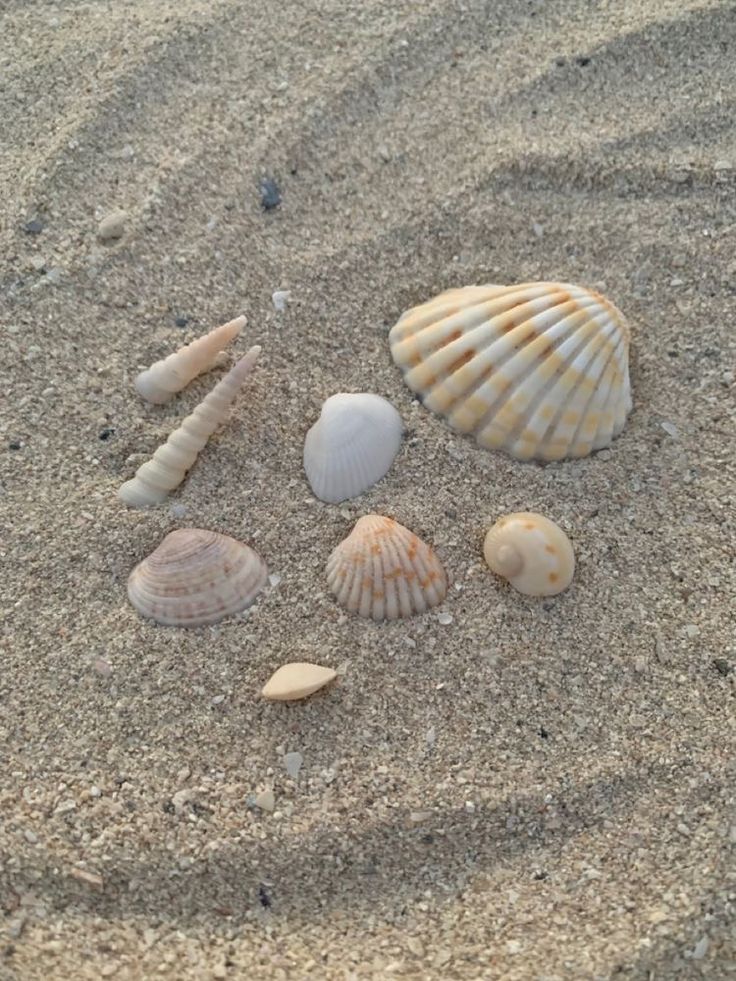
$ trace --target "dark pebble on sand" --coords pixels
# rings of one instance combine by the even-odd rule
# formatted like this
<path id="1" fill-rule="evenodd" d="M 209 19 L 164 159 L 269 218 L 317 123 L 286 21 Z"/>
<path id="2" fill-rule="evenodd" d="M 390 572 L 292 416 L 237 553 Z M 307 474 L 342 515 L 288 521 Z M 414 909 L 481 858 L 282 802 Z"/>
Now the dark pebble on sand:
<path id="1" fill-rule="evenodd" d="M 577 64 L 582 67 L 589 65 L 591 60 L 590 57 L 582 56 L 578 56 L 575 60 Z"/>
<path id="2" fill-rule="evenodd" d="M 728 660 L 724 658 L 720 657 L 713 659 L 713 664 L 716 669 L 721 675 L 726 676 L 732 671 L 732 667 Z"/>
<path id="3" fill-rule="evenodd" d="M 261 204 L 264 210 L 271 210 L 277 207 L 281 202 L 281 196 L 279 188 L 275 180 L 269 178 L 265 178 L 261 180 L 259 188 L 261 199 Z"/>
<path id="4" fill-rule="evenodd" d="M 44 226 L 41 220 L 37 219 L 33 219 L 24 224 L 24 231 L 29 234 L 35 235 L 39 234 L 43 230 Z"/>
<path id="5" fill-rule="evenodd" d="M 180 327 L 178 328 L 183 328 L 187 326 L 189 322 L 189 318 L 180 316 L 175 318 L 175 326 Z"/>
<path id="6" fill-rule="evenodd" d="M 104 428 L 99 434 L 99 439 L 103 441 L 107 441 L 115 433 L 115 429 L 111 428 Z"/>

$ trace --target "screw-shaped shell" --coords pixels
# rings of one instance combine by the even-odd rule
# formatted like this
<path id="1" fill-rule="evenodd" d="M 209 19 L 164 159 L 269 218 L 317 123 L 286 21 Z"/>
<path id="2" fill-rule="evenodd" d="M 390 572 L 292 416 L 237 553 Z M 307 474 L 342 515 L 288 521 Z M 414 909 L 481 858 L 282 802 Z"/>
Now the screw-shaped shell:
<path id="1" fill-rule="evenodd" d="M 327 399 L 323 405 L 320 417 L 308 432 L 305 441 L 303 459 L 306 474 L 315 496 L 326 502 L 337 503 L 358 496 L 376 483 L 387 473 L 400 447 L 403 425 L 399 413 L 386 399 L 371 393 L 338 393 Z"/>
<path id="2" fill-rule="evenodd" d="M 228 615 L 241 611 L 252 603 L 267 581 L 267 568 L 262 558 L 252 548 L 226 535 L 202 529 L 188 528 L 173 531 L 166 536 L 154 552 L 135 567 L 128 580 L 128 596 L 131 603 L 142 616 L 168 626 L 193 627 L 214 623 Z"/>
<path id="3" fill-rule="evenodd" d="M 161 502 L 181 483 L 211 435 L 226 418 L 230 406 L 256 361 L 261 350 L 260 346 L 254 346 L 223 378 L 200 404 L 156 451 L 151 460 L 141 465 L 134 476 L 120 487 L 117 495 L 131 507 L 147 507 Z"/>
<path id="4" fill-rule="evenodd" d="M 621 312 L 602 295 L 575 285 L 543 282 L 506 286 L 475 286 L 448 291 L 406 312 L 388 334 L 392 357 L 403 371 L 407 385 L 420 396 L 425 406 L 443 417 L 459 432 L 473 433 L 479 445 L 489 449 L 502 449 L 519 459 L 559 460 L 568 457 L 581 457 L 606 446 L 621 432 L 632 404 L 628 368 L 629 329 Z"/>
<path id="5" fill-rule="evenodd" d="M 156 362 L 147 369 L 137 375 L 134 383 L 137 390 L 142 397 L 155 404 L 162 404 L 168 401 L 200 374 L 210 369 L 214 364 L 220 351 L 235 338 L 239 335 L 247 319 L 241 316 L 211 331 L 207 334 L 182 347 L 165 358 Z"/>
<path id="6" fill-rule="evenodd" d="M 307 697 L 336 679 L 338 673 L 333 669 L 305 662 L 293 662 L 281 666 L 271 677 L 261 691 L 262 697 L 270 700 L 287 701 L 302 699 Z"/>
<path id="7" fill-rule="evenodd" d="M 495 523 L 486 534 L 483 551 L 485 559 L 492 571 L 506 579 L 520 592 L 533 596 L 548 596 L 556 594 L 567 588 L 573 578 L 575 562 L 572 546 L 567 536 L 561 528 L 549 519 L 539 514 L 528 512 L 508 514 Z"/>
<path id="8" fill-rule="evenodd" d="M 378 620 L 392 620 L 425 612 L 443 601 L 447 592 L 447 579 L 445 571 L 433 550 L 412 532 L 391 518 L 372 514 L 359 519 L 349 536 L 332 551 L 327 564 L 327 577 L 329 588 L 341 606 L 349 612 Z"/>

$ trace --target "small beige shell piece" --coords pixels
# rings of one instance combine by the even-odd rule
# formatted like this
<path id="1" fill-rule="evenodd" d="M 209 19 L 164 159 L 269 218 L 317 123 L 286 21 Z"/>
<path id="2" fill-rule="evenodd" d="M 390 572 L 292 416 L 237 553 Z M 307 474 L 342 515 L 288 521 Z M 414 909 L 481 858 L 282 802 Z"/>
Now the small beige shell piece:
<path id="1" fill-rule="evenodd" d="M 261 694 L 265 699 L 284 701 L 296 700 L 305 698 L 327 685 L 336 679 L 337 673 L 333 669 L 305 662 L 293 662 L 281 666 L 272 676 L 263 688 Z"/>
<path id="2" fill-rule="evenodd" d="M 184 388 L 196 377 L 214 366 L 220 353 L 226 345 L 238 336 L 246 322 L 246 317 L 240 316 L 184 346 L 164 359 L 158 361 L 146 370 L 137 375 L 134 383 L 137 390 L 143 398 L 155 404 L 163 404 Z"/>
<path id="3" fill-rule="evenodd" d="M 442 602 L 447 594 L 447 579 L 445 571 L 433 550 L 412 532 L 391 518 L 372 514 L 359 519 L 349 536 L 332 551 L 327 564 L 327 577 L 329 588 L 341 606 L 349 612 L 378 620 L 390 620 L 422 613 Z"/>
<path id="4" fill-rule="evenodd" d="M 151 459 L 138 468 L 134 477 L 123 484 L 117 494 L 128 505 L 134 507 L 147 507 L 162 502 L 183 480 L 187 472 L 191 468 L 210 436 L 226 418 L 228 410 L 246 378 L 251 371 L 261 351 L 260 346 L 255 346 L 229 371 L 191 414 L 187 416 L 165 443 L 158 448 Z"/>
<path id="5" fill-rule="evenodd" d="M 135 567 L 128 580 L 128 596 L 131 603 L 142 616 L 168 626 L 195 627 L 216 622 L 249 606 L 267 583 L 267 568 L 262 558 L 252 548 L 224 534 L 195 528 L 185 528 L 169 533 L 153 553 Z"/>
<path id="6" fill-rule="evenodd" d="M 565 532 L 556 524 L 542 515 L 529 512 L 508 514 L 495 523 L 486 534 L 483 551 L 486 562 L 494 573 L 507 579 L 518 591 L 530 596 L 550 596 L 561 592 L 569 586 L 574 574 L 575 562 L 572 546 Z"/>
<path id="7" fill-rule="evenodd" d="M 621 312 L 604 297 L 583 287 L 563 283 L 537 282 L 508 286 L 489 285 L 450 290 L 406 312 L 388 333 L 392 357 L 403 371 L 406 384 L 420 396 L 425 406 L 445 418 L 456 431 L 473 434 L 481 447 L 504 450 L 518 459 L 556 460 L 583 456 L 607 446 L 622 430 L 632 405 L 628 364 L 630 330 Z"/>

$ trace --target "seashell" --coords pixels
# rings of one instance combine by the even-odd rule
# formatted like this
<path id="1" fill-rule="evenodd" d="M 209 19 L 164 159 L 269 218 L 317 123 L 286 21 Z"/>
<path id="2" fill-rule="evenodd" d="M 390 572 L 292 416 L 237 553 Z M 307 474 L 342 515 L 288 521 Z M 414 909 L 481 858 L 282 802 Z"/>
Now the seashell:
<path id="1" fill-rule="evenodd" d="M 394 407 L 385 399 L 377 395 L 365 393 L 356 394 L 338 393 L 327 399 L 323 405 L 319 420 L 310 428 L 305 440 L 303 459 L 306 474 L 315 496 L 328 503 L 337 503 L 358 496 L 379 481 L 388 471 L 399 449 L 403 430 L 401 417 Z"/>
<path id="2" fill-rule="evenodd" d="M 425 406 L 447 419 L 451 426 L 461 433 L 472 433 L 481 447 L 504 450 L 519 459 L 559 460 L 568 457 L 582 457 L 609 444 L 621 432 L 632 405 L 628 366 L 629 328 L 621 312 L 602 295 L 575 285 L 540 282 L 508 286 L 487 285 L 451 290 L 405 313 L 388 333 L 393 360 L 404 372 L 406 385 L 421 396 Z"/>
<path id="3" fill-rule="evenodd" d="M 447 579 L 445 571 L 433 550 L 412 532 L 391 518 L 370 514 L 359 519 L 349 536 L 332 551 L 327 564 L 328 586 L 340 605 L 349 612 L 379 620 L 392 620 L 424 612 L 442 602 L 447 594 Z"/>
<path id="4" fill-rule="evenodd" d="M 166 496 L 181 483 L 210 436 L 225 419 L 228 409 L 255 363 L 261 351 L 260 346 L 253 346 L 221 380 L 200 404 L 156 451 L 151 459 L 138 468 L 134 477 L 123 484 L 117 494 L 127 505 L 135 507 L 148 507 L 165 500 Z"/>
<path id="5" fill-rule="evenodd" d="M 267 583 L 267 568 L 262 558 L 252 548 L 224 534 L 195 528 L 187 528 L 170 532 L 153 553 L 136 566 L 128 579 L 128 597 L 133 606 L 143 616 L 166 626 L 195 627 L 216 622 L 249 606 Z"/>
<path id="6" fill-rule="evenodd" d="M 272 676 L 263 688 L 261 694 L 265 699 L 285 701 L 303 699 L 335 680 L 337 673 L 333 669 L 305 662 L 293 662 L 281 666 Z"/>
<path id="7" fill-rule="evenodd" d="M 486 535 L 483 548 L 485 560 L 493 572 L 509 581 L 519 591 L 530 596 L 550 596 L 561 592 L 569 586 L 574 574 L 575 560 L 572 546 L 565 532 L 556 524 L 542 515 L 529 512 L 521 512 L 504 516 L 492 526 Z"/>
<path id="8" fill-rule="evenodd" d="M 218 355 L 228 343 L 238 336 L 246 322 L 246 318 L 241 316 L 211 331 L 207 334 L 182 347 L 164 359 L 157 361 L 150 367 L 136 376 L 134 383 L 136 389 L 143 398 L 155 404 L 163 404 L 184 388 L 196 377 L 215 365 Z"/>

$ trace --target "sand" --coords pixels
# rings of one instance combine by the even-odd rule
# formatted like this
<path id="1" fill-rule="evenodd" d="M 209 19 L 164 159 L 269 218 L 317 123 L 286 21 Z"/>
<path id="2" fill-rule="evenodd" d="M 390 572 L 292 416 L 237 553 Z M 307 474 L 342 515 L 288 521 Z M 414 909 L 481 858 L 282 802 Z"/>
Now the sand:
<path id="1" fill-rule="evenodd" d="M 736 308 L 736 13 L 730 3 L 683 0 L 444 2 L 188 0 L 71 3 L 7 0 L 0 13 L 2 234 L 0 525 L 0 829 L 1 979 L 609 979 L 727 978 L 736 973 L 734 755 L 734 312 Z M 604 290 L 632 321 L 634 413 L 613 447 L 581 461 L 539 467 L 480 450 L 416 403 L 390 359 L 385 335 L 404 309 L 452 285 L 559 278 Z M 147 513 L 125 509 L 114 492 L 222 374 L 204 375 L 165 408 L 145 405 L 131 387 L 136 370 L 243 311 L 249 322 L 233 354 L 259 342 L 264 352 L 232 415 L 169 504 Z M 255 546 L 278 578 L 247 616 L 185 633 L 142 621 L 125 599 L 127 573 L 170 530 L 190 524 L 227 532 Z M 389 513 L 435 545 L 453 580 L 445 625 L 434 614 L 388 626 L 346 617 L 325 591 L 324 560 L 361 514 Z M 409 432 L 390 474 L 362 498 L 335 507 L 313 500 L 301 468 L 302 437 L 330 393 L 374 390 L 399 408 Z M 570 590 L 544 602 L 519 596 L 491 577 L 480 556 L 484 531 L 501 513 L 537 509 L 560 523 L 573 539 L 579 568 Z M 287 660 L 312 660 L 345 671 L 340 685 L 300 705 L 266 704 L 256 694 L 273 671 Z M 99 241 L 98 222 L 122 208 L 122 237 Z M 282 204 L 264 211 L 258 187 L 264 177 L 277 182 Z M 304 758 L 296 780 L 287 774 L 285 754 Z M 292 292 L 285 312 L 273 309 L 274 290 Z"/>

